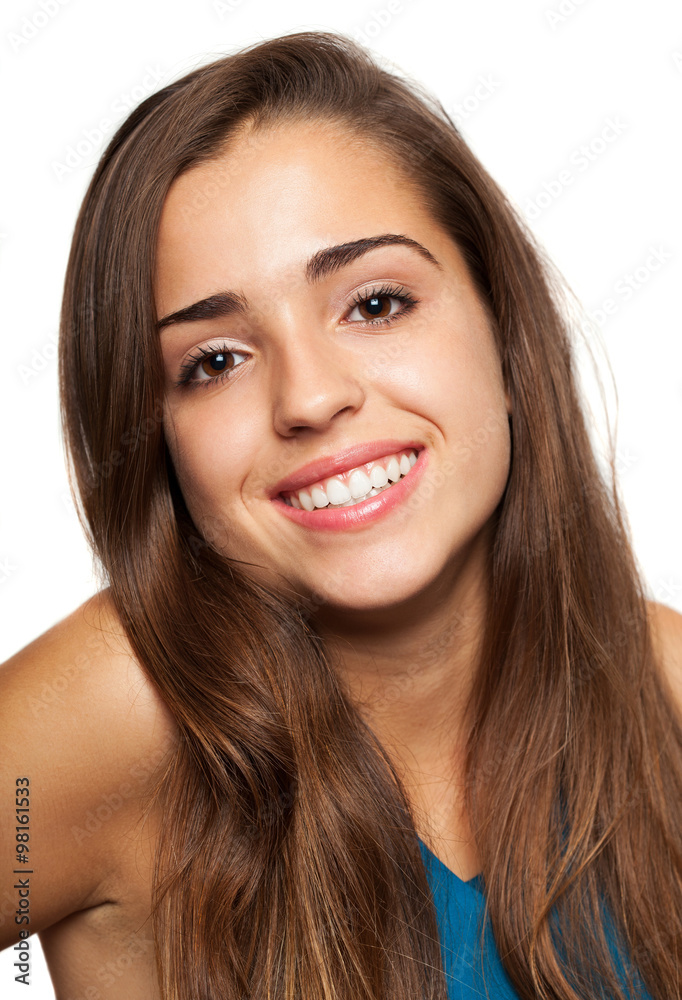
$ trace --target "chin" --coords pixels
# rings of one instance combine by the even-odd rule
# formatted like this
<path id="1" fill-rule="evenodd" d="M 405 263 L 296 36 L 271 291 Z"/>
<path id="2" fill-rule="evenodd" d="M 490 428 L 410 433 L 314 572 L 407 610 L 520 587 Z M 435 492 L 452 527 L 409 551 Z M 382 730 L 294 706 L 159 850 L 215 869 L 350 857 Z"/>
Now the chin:
<path id="1" fill-rule="evenodd" d="M 388 579 L 385 573 L 376 574 L 353 580 L 351 586 L 346 582 L 335 587 L 332 580 L 325 585 L 312 589 L 313 599 L 319 607 L 341 612 L 355 613 L 397 610 L 413 601 L 418 601 L 424 598 L 432 581 L 431 577 L 423 578 L 419 577 L 413 572 Z"/>

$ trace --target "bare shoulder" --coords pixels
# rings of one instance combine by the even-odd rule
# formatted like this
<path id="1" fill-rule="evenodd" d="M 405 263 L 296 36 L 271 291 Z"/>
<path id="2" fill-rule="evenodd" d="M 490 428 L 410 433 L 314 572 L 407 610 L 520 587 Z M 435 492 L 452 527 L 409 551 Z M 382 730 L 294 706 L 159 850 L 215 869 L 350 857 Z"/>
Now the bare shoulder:
<path id="1" fill-rule="evenodd" d="M 675 704 L 682 716 L 682 614 L 667 606 L 650 600 L 647 606 L 654 650 L 663 675 L 666 681 Z"/>
<path id="2" fill-rule="evenodd" d="M 158 771 L 171 753 L 177 738 L 174 720 L 148 676 L 137 661 L 114 610 L 107 590 L 95 595 L 0 666 L 0 776 L 1 780 L 0 843 L 5 857 L 27 852 L 31 870 L 39 873 L 40 891 L 34 898 L 30 932 L 37 932 L 78 911 L 99 904 L 116 878 L 125 853 L 120 844 L 130 843 Z M 18 850 L 15 800 L 27 800 L 25 849 Z M 0 949 L 18 938 L 18 930 L 0 920 Z M 0 888 L 12 894 L 11 880 Z M 28 863 L 17 861 L 16 868 Z"/>
<path id="3" fill-rule="evenodd" d="M 63 743 L 78 743 L 80 735 L 94 739 L 94 748 L 103 754 L 102 768 L 106 770 L 108 760 L 114 770 L 131 756 L 137 756 L 141 750 L 167 746 L 174 733 L 174 721 L 154 685 L 135 657 L 116 613 L 108 590 L 102 590 L 87 600 L 72 613 L 30 643 L 0 666 L 0 684 L 4 700 L 15 698 L 25 707 L 23 715 L 39 726 L 49 721 L 53 745 L 63 736 Z"/>

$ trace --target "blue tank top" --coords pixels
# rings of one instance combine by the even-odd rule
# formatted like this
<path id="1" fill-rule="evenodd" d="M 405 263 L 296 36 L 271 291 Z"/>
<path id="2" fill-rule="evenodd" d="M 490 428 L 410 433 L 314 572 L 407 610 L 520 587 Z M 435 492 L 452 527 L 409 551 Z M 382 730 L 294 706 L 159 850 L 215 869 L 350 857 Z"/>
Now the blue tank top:
<path id="1" fill-rule="evenodd" d="M 419 837 L 419 845 L 435 905 L 443 963 L 446 976 L 449 1000 L 481 1000 L 488 997 L 492 1000 L 520 1000 L 502 964 L 492 932 L 490 921 L 486 914 L 483 951 L 480 945 L 481 926 L 485 912 L 484 884 L 480 875 L 465 882 L 460 879 L 438 858 L 433 854 Z M 619 977 L 625 988 L 624 968 L 614 944 L 614 935 L 607 916 L 605 923 L 605 932 Z M 652 1000 L 640 980 L 636 977 L 636 993 L 627 994 L 635 1000 Z"/>

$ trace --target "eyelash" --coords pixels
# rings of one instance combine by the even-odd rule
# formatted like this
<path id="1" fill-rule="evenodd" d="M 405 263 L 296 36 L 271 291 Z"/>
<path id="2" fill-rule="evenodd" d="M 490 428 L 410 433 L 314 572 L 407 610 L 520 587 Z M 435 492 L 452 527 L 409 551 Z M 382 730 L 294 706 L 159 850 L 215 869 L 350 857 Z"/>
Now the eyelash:
<path id="1" fill-rule="evenodd" d="M 200 379 L 196 380 L 192 378 L 199 364 L 207 358 L 217 354 L 238 354 L 247 353 L 228 348 L 226 344 L 212 344 L 199 348 L 182 363 L 179 376 L 175 383 L 176 388 L 186 386 L 190 388 L 211 386 L 233 377 L 232 373 L 240 366 L 236 365 L 213 378 Z M 373 298 L 389 297 L 401 302 L 402 308 L 392 315 L 382 319 L 366 320 L 360 321 L 368 325 L 387 325 L 411 311 L 420 301 L 410 295 L 402 286 L 384 285 L 368 292 L 364 291 L 357 294 L 351 303 L 349 311 L 353 311 L 355 307 Z"/>

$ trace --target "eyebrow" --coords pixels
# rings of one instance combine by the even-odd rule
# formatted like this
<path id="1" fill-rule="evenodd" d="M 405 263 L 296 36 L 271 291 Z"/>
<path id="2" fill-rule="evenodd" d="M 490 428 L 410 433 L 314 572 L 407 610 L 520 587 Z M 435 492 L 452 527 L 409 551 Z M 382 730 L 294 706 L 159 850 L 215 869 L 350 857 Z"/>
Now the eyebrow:
<path id="1" fill-rule="evenodd" d="M 308 260 L 305 267 L 305 278 L 311 285 L 350 264 L 372 250 L 382 247 L 394 245 L 403 245 L 417 252 L 433 265 L 442 270 L 442 266 L 426 247 L 407 236 L 396 234 L 385 234 L 356 240 L 316 251 Z M 228 291 L 221 291 L 166 316 L 157 323 L 157 330 L 175 324 L 224 317 L 234 313 L 246 313 L 249 302 L 240 294 Z"/>

